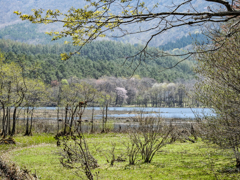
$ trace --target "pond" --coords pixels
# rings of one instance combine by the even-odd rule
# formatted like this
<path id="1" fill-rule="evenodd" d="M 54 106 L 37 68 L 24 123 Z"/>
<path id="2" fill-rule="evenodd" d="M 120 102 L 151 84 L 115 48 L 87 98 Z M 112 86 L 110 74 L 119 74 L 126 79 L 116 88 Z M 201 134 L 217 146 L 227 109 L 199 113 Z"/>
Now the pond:
<path id="1" fill-rule="evenodd" d="M 169 108 L 149 107 L 145 107 L 147 108 L 139 107 L 109 107 L 108 110 L 111 111 L 123 111 L 127 113 L 112 114 L 107 116 L 109 117 L 118 118 L 124 118 L 140 116 L 145 117 L 154 117 L 173 118 L 182 118 L 180 119 L 187 118 L 191 118 L 191 119 L 196 117 L 196 115 L 203 116 L 203 115 L 208 116 L 214 116 L 215 114 L 212 109 L 206 108 Z M 39 107 L 35 109 L 41 109 L 54 110 L 57 108 L 55 107 Z M 94 107 L 95 110 L 101 110 L 101 108 L 99 107 Z M 97 115 L 95 119 L 101 118 L 101 115 Z M 88 110 L 92 109 L 92 107 L 87 107 Z"/>
<path id="2" fill-rule="evenodd" d="M 207 116 L 211 116 L 215 115 L 213 111 L 211 109 L 207 108 L 155 108 L 149 107 L 145 108 L 133 107 L 109 107 L 109 110 L 116 111 L 126 111 L 131 112 L 131 114 L 113 114 L 108 116 L 111 117 L 116 117 L 114 118 L 123 117 L 125 118 L 130 117 L 134 117 L 138 116 L 147 117 L 154 117 L 173 118 L 195 118 L 196 115 L 201 116 L 205 115 Z M 136 111 L 136 113 L 134 113 L 132 112 Z"/>

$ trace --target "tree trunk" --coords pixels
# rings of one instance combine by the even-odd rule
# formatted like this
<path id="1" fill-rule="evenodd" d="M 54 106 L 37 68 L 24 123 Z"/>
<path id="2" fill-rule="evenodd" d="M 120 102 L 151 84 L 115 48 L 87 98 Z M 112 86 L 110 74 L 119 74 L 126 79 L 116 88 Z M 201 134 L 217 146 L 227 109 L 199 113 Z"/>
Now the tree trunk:
<path id="1" fill-rule="evenodd" d="M 106 112 L 105 117 L 105 121 L 104 123 L 105 125 L 104 124 L 105 128 L 106 130 L 106 124 L 108 119 L 108 103 L 106 103 L 106 110 L 105 114 Z"/>
<path id="2" fill-rule="evenodd" d="M 239 172 L 240 170 L 240 159 L 238 157 L 236 160 L 236 167 Z"/>
<path id="3" fill-rule="evenodd" d="M 31 119 L 30 126 L 29 135 L 32 135 L 32 127 L 33 115 L 34 109 L 33 107 L 31 114 Z"/>
<path id="4" fill-rule="evenodd" d="M 13 121 L 12 128 L 11 135 L 12 137 L 15 133 L 16 129 L 16 116 L 17 108 L 19 107 L 14 107 L 13 116 Z"/>
<path id="5" fill-rule="evenodd" d="M 58 95 L 57 108 L 58 106 L 57 111 L 57 122 L 58 126 L 57 133 L 59 133 L 59 122 L 60 124 L 59 117 L 59 109 L 61 98 L 61 94 L 62 90 L 60 85 L 59 87 L 59 91 Z"/>
<path id="6" fill-rule="evenodd" d="M 93 122 L 94 110 L 94 103 L 93 105 L 92 112 L 91 125 L 91 133 L 93 133 L 94 126 Z"/>
<path id="7" fill-rule="evenodd" d="M 236 168 L 239 173 L 240 171 L 240 155 L 238 147 L 233 147 L 234 154 L 236 159 Z"/>
<path id="8" fill-rule="evenodd" d="M 27 107 L 27 116 L 26 129 L 24 136 L 28 136 L 29 134 L 29 107 Z"/>
<path id="9" fill-rule="evenodd" d="M 9 125 L 10 121 L 9 123 L 10 119 L 9 115 L 10 111 L 9 113 L 9 107 L 7 107 L 6 112 L 6 117 L 5 118 L 6 122 L 5 135 L 6 137 L 9 133 L 9 127 L 10 123 Z"/>
<path id="10" fill-rule="evenodd" d="M 9 124 L 8 129 L 8 135 L 12 134 L 11 133 L 11 107 L 9 107 L 8 112 L 9 110 L 8 115 L 8 120 Z"/>
<path id="11" fill-rule="evenodd" d="M 57 135 L 59 132 L 59 106 L 57 109 Z"/>
<path id="12" fill-rule="evenodd" d="M 105 122 L 104 117 L 104 108 L 103 106 L 102 115 L 102 129 L 101 133 L 104 133 L 105 131 L 105 129 L 104 126 L 105 128 L 104 124 L 104 120 Z"/>
<path id="13" fill-rule="evenodd" d="M 70 131 L 71 133 L 72 129 L 74 118 L 75 115 L 78 107 L 80 108 L 77 104 L 76 106 L 73 110 L 72 108 L 72 113 L 70 123 Z"/>
<path id="14" fill-rule="evenodd" d="M 2 130 L 1 135 L 2 137 L 4 132 L 5 126 L 5 108 L 6 107 L 2 106 L 2 113 L 3 111 L 2 118 Z"/>
<path id="15" fill-rule="evenodd" d="M 65 117 L 64 130 L 64 134 L 66 134 L 67 123 L 68 109 L 68 104 L 65 108 Z"/>
<path id="16" fill-rule="evenodd" d="M 6 136 L 6 129 L 5 131 L 6 127 L 6 110 L 4 106 L 3 105 L 3 109 L 2 122 L 2 130 L 1 137 L 2 135 L 4 139 Z"/>

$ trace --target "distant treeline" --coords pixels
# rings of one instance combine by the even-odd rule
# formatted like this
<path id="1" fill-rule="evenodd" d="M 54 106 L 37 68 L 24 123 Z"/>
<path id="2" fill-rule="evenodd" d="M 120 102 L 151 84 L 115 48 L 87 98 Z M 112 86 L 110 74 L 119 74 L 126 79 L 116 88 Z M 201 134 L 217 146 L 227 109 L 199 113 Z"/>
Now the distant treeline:
<path id="1" fill-rule="evenodd" d="M 166 51 L 176 49 L 174 48 L 178 48 L 180 49 L 192 44 L 196 41 L 199 43 L 206 42 L 207 42 L 207 39 L 205 35 L 201 34 L 191 34 L 193 35 L 183 36 L 183 37 L 179 39 L 174 42 L 169 42 L 166 44 L 159 46 L 159 49 Z"/>
<path id="2" fill-rule="evenodd" d="M 9 40 L 0 39 L 0 48 L 8 62 L 16 62 L 27 67 L 37 66 L 35 74 L 31 74 L 31 78 L 35 78 L 34 76 L 40 77 L 47 84 L 54 80 L 68 79 L 69 78 L 75 76 L 79 78 L 92 78 L 97 79 L 103 76 L 130 77 L 134 74 L 143 77 L 153 78 L 159 82 L 173 82 L 179 79 L 187 80 L 193 78 L 192 68 L 194 64 L 190 61 L 186 61 L 182 63 L 175 68 L 161 72 L 165 68 L 175 65 L 180 59 L 173 57 L 156 58 L 152 60 L 145 59 L 142 65 L 136 69 L 139 63 L 137 57 L 131 61 L 125 61 L 125 58 L 136 53 L 139 47 L 135 47 L 129 44 L 125 44 L 111 41 L 100 41 L 88 44 L 82 49 L 80 55 L 76 55 L 65 61 L 61 61 L 60 57 L 60 53 L 74 51 L 78 48 L 68 44 L 64 45 L 54 44 L 56 45 L 31 45 L 26 43 L 22 43 Z M 156 49 L 152 48 L 152 52 Z"/>

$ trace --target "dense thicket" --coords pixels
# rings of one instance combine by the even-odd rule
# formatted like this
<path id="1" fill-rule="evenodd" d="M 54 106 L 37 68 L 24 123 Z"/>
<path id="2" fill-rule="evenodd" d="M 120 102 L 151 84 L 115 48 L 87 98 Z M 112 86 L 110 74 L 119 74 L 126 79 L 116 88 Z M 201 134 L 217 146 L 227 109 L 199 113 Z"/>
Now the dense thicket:
<path id="1" fill-rule="evenodd" d="M 59 54 L 63 52 L 68 52 L 76 50 L 76 47 L 69 45 L 31 45 L 24 43 L 16 42 L 9 40 L 2 40 L 0 42 L 0 49 L 5 53 L 5 57 L 9 62 L 14 61 L 29 66 L 38 64 L 39 68 L 36 71 L 35 76 L 39 76 L 48 84 L 53 80 L 57 80 L 66 79 L 75 76 L 79 78 L 93 78 L 97 79 L 103 76 L 130 77 L 138 65 L 138 61 L 129 62 L 127 61 L 124 66 L 125 57 L 132 55 L 135 51 L 136 53 L 138 47 L 135 47 L 129 44 L 126 44 L 109 41 L 99 41 L 87 45 L 81 50 L 81 54 L 74 56 L 67 61 L 61 61 Z M 138 67 L 135 73 L 141 77 L 150 77 L 155 79 L 159 82 L 172 82 L 178 79 L 189 79 L 193 78 L 192 67 L 193 63 L 189 61 L 182 63 L 175 68 L 161 72 L 164 68 L 173 66 L 180 60 L 172 56 L 150 60 L 146 59 L 143 66 Z"/>
<path id="2" fill-rule="evenodd" d="M 240 29 L 239 24 L 233 28 L 232 27 L 239 21 L 234 20 L 230 23 L 227 23 L 221 26 L 221 31 L 217 32 L 216 31 L 212 32 L 211 37 L 213 40 L 215 47 L 220 47 L 219 42 L 225 41 L 220 50 L 197 55 L 196 59 L 198 63 L 197 66 L 196 71 L 201 77 L 196 85 L 196 90 L 197 100 L 206 106 L 213 108 L 217 115 L 213 117 L 205 117 L 202 125 L 204 130 L 203 139 L 215 144 L 224 149 L 231 149 L 236 159 L 236 172 L 240 172 L 240 150 L 239 152 L 240 144 L 240 111 L 239 107 L 240 101 L 240 85 L 239 81 L 240 77 L 240 62 L 239 58 L 240 40 Z M 227 33 L 229 33 L 228 29 L 230 26 L 232 29 L 231 35 L 228 40 L 224 39 Z M 198 49 L 202 51 L 209 48 L 205 46 Z"/>

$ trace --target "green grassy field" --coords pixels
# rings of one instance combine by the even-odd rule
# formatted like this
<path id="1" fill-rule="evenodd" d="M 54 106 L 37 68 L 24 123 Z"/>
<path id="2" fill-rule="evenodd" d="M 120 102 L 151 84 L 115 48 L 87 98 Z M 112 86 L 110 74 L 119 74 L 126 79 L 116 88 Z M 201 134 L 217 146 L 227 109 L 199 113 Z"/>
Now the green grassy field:
<path id="1" fill-rule="evenodd" d="M 219 150 L 213 146 L 210 146 L 200 141 L 196 143 L 184 142 L 186 143 L 177 142 L 166 146 L 158 151 L 151 163 L 143 163 L 140 156 L 135 165 L 128 165 L 128 161 L 127 156 L 125 162 L 115 162 L 112 167 L 106 160 L 113 143 L 116 143 L 116 155 L 126 152 L 126 149 L 123 143 L 129 140 L 126 134 L 109 133 L 107 134 L 86 134 L 85 136 L 92 154 L 98 161 L 99 167 L 94 170 L 94 172 L 99 172 L 98 177 L 99 179 L 114 180 L 120 179 L 124 180 L 131 179 L 143 180 L 150 179 L 203 179 L 240 179 L 240 173 L 225 173 L 222 171 L 233 168 L 235 163 L 230 151 L 224 150 Z M 0 149 L 3 154 L 4 159 L 8 160 L 23 168 L 25 167 L 34 173 L 35 171 L 40 179 L 80 179 L 75 172 L 79 172 L 85 179 L 85 177 L 81 170 L 71 169 L 66 169 L 60 164 L 59 160 L 61 148 L 57 147 L 53 135 L 37 135 L 30 137 L 15 137 L 17 144 L 15 145 L 1 145 Z"/>

